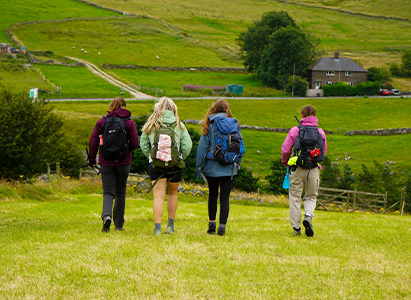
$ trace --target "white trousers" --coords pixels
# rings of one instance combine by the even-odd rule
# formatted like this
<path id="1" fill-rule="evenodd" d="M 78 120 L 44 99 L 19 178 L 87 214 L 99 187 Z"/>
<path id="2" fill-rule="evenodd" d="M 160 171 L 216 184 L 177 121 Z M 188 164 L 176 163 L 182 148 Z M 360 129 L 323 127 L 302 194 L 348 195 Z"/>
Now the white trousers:
<path id="1" fill-rule="evenodd" d="M 289 177 L 290 182 L 289 195 L 289 216 L 291 225 L 294 229 L 300 227 L 301 219 L 301 214 L 302 192 L 305 187 L 304 204 L 304 214 L 308 214 L 314 217 L 314 212 L 316 205 L 316 198 L 318 194 L 318 189 L 320 180 L 319 178 L 320 172 L 318 168 L 312 168 L 311 170 L 305 169 L 299 167 L 294 171 L 292 171 Z M 307 176 L 308 172 L 310 174 L 307 181 Z"/>

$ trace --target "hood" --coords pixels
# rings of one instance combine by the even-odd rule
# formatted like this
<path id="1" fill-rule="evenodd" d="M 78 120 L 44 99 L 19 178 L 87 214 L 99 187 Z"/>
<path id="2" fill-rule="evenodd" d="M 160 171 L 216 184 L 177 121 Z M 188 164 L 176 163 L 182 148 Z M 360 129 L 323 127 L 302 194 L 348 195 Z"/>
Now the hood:
<path id="1" fill-rule="evenodd" d="M 162 122 L 168 125 L 169 125 L 176 121 L 176 118 L 173 112 L 169 110 L 165 110 L 164 115 L 162 119 Z M 161 123 L 159 119 L 157 120 L 160 124 Z"/>
<path id="2" fill-rule="evenodd" d="M 110 114 L 108 112 L 107 116 L 110 117 L 119 117 L 124 118 L 131 117 L 131 112 L 126 109 L 119 109 Z"/>
<path id="3" fill-rule="evenodd" d="M 222 117 L 226 117 L 226 113 L 218 113 L 216 114 L 211 114 L 209 117 L 210 122 L 214 120 L 215 118 Z"/>
<path id="4" fill-rule="evenodd" d="M 318 119 L 314 116 L 310 116 L 303 118 L 300 123 L 302 124 L 300 125 L 307 126 L 318 126 Z"/>

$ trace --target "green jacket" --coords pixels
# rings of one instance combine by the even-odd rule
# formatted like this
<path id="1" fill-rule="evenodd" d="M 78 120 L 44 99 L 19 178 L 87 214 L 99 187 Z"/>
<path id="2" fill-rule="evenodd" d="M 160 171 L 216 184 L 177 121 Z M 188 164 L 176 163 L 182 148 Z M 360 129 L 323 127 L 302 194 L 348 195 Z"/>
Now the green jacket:
<path id="1" fill-rule="evenodd" d="M 184 124 L 181 121 L 180 124 L 183 129 L 179 129 L 177 125 L 175 128 L 176 135 L 175 136 L 177 145 L 180 145 L 180 149 L 184 160 L 188 157 L 192 148 L 192 142 L 188 132 Z M 140 140 L 140 147 L 144 155 L 149 158 L 149 163 L 151 163 L 150 150 L 154 140 L 155 131 L 152 131 L 150 135 L 142 133 Z M 168 126 L 175 122 L 176 118 L 173 112 L 169 110 L 166 110 L 163 117 L 162 122 Z"/>

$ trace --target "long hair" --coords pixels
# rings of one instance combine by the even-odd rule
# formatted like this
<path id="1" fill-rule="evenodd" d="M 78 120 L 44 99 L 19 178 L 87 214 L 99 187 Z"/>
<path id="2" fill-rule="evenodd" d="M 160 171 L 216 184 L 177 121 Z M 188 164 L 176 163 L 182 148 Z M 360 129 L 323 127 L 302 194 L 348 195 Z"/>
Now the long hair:
<path id="1" fill-rule="evenodd" d="M 200 123 L 202 127 L 202 133 L 203 135 L 207 135 L 209 131 L 210 122 L 209 117 L 210 115 L 220 113 L 226 113 L 226 117 L 230 117 L 231 118 L 233 117 L 230 109 L 230 105 L 226 100 L 222 99 L 217 99 L 209 109 L 204 118 Z"/>
<path id="2" fill-rule="evenodd" d="M 175 103 L 171 99 L 166 97 L 161 97 L 158 101 L 154 106 L 154 111 L 148 119 L 143 127 L 142 131 L 146 134 L 150 134 L 154 131 L 158 130 L 160 127 L 159 121 L 163 125 L 164 125 L 162 121 L 166 110 L 169 110 L 173 112 L 176 118 L 176 123 L 178 128 L 182 129 L 180 122 L 180 119 L 178 113 L 178 109 Z"/>
<path id="3" fill-rule="evenodd" d="M 112 113 L 117 110 L 123 108 L 121 107 L 126 107 L 126 104 L 124 99 L 120 97 L 117 97 L 113 100 L 112 100 L 109 106 L 109 110 L 107 112 L 111 114 Z"/>
<path id="4" fill-rule="evenodd" d="M 303 107 L 302 106 L 301 114 L 303 118 L 310 116 L 316 116 L 316 111 L 314 107 L 310 105 L 308 105 Z"/>

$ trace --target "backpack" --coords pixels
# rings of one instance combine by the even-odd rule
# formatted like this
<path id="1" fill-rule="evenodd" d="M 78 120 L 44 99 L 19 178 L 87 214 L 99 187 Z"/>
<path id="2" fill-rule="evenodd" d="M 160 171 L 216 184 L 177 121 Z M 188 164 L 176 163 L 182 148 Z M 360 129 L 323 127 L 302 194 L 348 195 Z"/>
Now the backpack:
<path id="1" fill-rule="evenodd" d="M 150 154 L 152 161 L 152 165 L 154 170 L 159 169 L 165 170 L 169 168 L 177 166 L 178 168 L 183 169 L 185 168 L 185 163 L 183 159 L 182 155 L 180 151 L 180 146 L 176 142 L 176 136 L 175 129 L 177 125 L 175 121 L 169 126 L 162 126 L 155 132 L 154 137 L 154 141 L 151 147 Z"/>
<path id="2" fill-rule="evenodd" d="M 239 170 L 241 159 L 245 153 L 245 147 L 244 145 L 240 127 L 238 121 L 234 118 L 220 117 L 215 119 L 214 118 L 215 132 L 215 136 L 216 146 L 214 150 L 210 149 L 206 156 L 207 159 L 212 159 L 216 161 L 222 165 L 227 165 L 231 164 L 235 165 Z"/>
<path id="3" fill-rule="evenodd" d="M 299 132 L 295 140 L 294 145 L 294 156 L 298 156 L 297 165 L 305 169 L 310 169 L 318 166 L 318 163 L 324 160 L 324 155 L 323 138 L 321 134 L 316 126 L 306 126 L 298 125 Z"/>
<path id="4" fill-rule="evenodd" d="M 126 155 L 129 149 L 128 144 L 128 140 L 127 136 L 125 120 L 130 120 L 130 118 L 110 117 L 104 116 L 106 121 L 103 128 L 103 132 L 100 136 L 100 152 L 105 159 L 122 160 Z"/>

